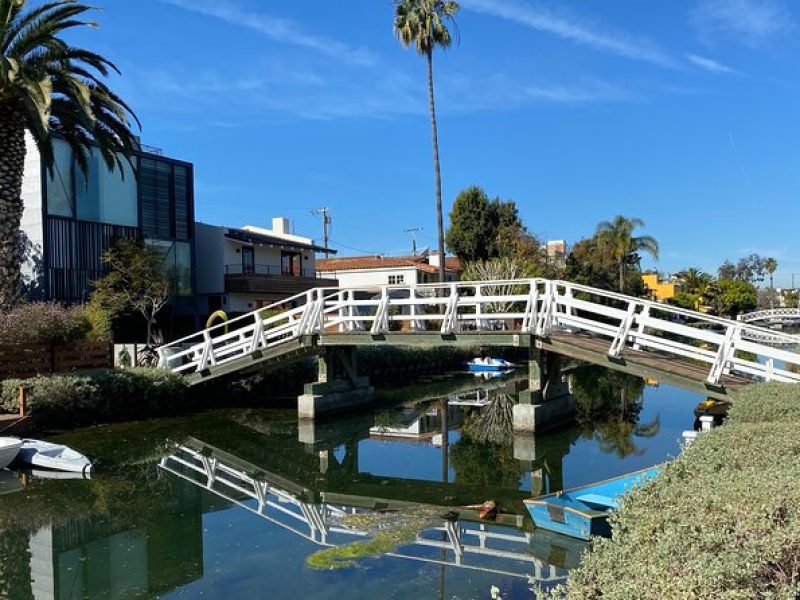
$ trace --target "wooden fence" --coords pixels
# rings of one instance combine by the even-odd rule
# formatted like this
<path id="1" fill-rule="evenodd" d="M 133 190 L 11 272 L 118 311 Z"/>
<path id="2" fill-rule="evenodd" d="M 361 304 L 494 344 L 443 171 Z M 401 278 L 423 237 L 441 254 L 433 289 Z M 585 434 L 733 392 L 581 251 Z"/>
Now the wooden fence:
<path id="1" fill-rule="evenodd" d="M 38 375 L 83 369 L 104 368 L 109 368 L 113 366 L 113 354 L 111 344 L 103 342 L 80 342 L 69 345 L 17 344 L 0 344 L 0 380 L 12 378 L 26 378 Z"/>

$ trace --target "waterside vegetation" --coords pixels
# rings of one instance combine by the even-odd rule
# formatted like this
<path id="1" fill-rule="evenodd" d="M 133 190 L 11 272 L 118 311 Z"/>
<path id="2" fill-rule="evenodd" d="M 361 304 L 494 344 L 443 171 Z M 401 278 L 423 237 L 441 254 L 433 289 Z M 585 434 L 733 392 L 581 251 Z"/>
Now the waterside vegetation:
<path id="1" fill-rule="evenodd" d="M 619 514 L 613 517 L 613 538 L 595 541 L 578 569 L 571 572 L 567 585 L 541 597 L 567 597 L 571 599 L 623 598 L 798 598 L 800 592 L 800 387 L 790 384 L 771 383 L 748 386 L 736 395 L 727 424 L 703 435 L 676 459 L 667 464 L 654 483 L 625 497 Z"/>

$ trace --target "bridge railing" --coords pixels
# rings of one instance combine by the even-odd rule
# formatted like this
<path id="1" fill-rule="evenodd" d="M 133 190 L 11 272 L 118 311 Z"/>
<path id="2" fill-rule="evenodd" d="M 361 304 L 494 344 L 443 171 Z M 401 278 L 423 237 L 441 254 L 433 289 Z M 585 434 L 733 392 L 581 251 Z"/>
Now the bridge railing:
<path id="1" fill-rule="evenodd" d="M 305 335 L 332 335 L 357 332 L 380 334 L 394 331 L 451 333 L 464 332 L 517 331 L 544 337 L 557 334 L 590 336 L 608 342 L 607 353 L 614 358 L 631 350 L 685 358 L 707 366 L 709 383 L 719 383 L 725 374 L 735 372 L 768 380 L 800 382 L 800 354 L 773 344 L 797 344 L 796 337 L 748 324 L 568 282 L 537 279 L 501 281 L 459 282 L 374 288 L 317 288 L 159 348 L 160 365 L 187 374 L 244 357 L 256 351 L 277 346 Z M 767 338 L 771 343 L 758 342 Z"/>

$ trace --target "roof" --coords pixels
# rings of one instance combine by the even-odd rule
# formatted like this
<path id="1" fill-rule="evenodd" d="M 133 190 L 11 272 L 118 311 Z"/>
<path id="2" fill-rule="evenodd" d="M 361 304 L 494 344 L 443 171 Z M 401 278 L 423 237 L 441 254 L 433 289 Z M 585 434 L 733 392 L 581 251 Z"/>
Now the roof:
<path id="1" fill-rule="evenodd" d="M 281 247 L 308 249 L 317 252 L 326 252 L 325 248 L 317 245 L 304 243 L 297 241 L 285 239 L 280 237 L 257 233 L 242 229 L 230 228 L 226 228 L 225 233 L 225 237 L 237 241 L 256 244 L 268 244 Z M 327 253 L 336 254 L 337 250 L 328 249 Z"/>
<path id="2" fill-rule="evenodd" d="M 415 268 L 420 271 L 431 273 L 437 273 L 439 268 L 428 263 L 426 256 L 395 257 L 385 257 L 378 255 L 359 256 L 335 258 L 317 259 L 316 268 L 318 272 L 329 272 L 359 270 L 369 270 L 397 268 Z M 446 258 L 445 264 L 448 271 L 461 271 L 461 262 L 454 257 Z"/>

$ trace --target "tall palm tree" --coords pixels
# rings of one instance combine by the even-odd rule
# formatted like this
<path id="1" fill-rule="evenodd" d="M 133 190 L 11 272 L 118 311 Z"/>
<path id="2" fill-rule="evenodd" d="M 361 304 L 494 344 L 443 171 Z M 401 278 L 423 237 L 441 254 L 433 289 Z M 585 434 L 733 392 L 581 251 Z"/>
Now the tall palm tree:
<path id="1" fill-rule="evenodd" d="M 619 291 L 623 293 L 627 265 L 637 264 L 639 253 L 645 252 L 651 255 L 654 259 L 658 260 L 659 246 L 657 240 L 651 236 L 634 236 L 634 231 L 638 228 L 644 227 L 644 221 L 637 218 L 629 219 L 617 214 L 612 221 L 604 221 L 598 224 L 596 232 L 597 236 L 608 241 L 614 258 L 618 265 L 619 283 Z"/>
<path id="2" fill-rule="evenodd" d="M 445 279 L 444 233 L 442 204 L 441 181 L 433 75 L 433 53 L 436 47 L 447 48 L 452 44 L 453 38 L 448 28 L 448 23 L 456 24 L 454 18 L 461 7 L 454 1 L 450 0 L 395 0 L 394 30 L 403 46 L 408 47 L 413 44 L 418 53 L 427 60 L 428 92 L 432 134 L 438 238 L 439 266 L 439 278 L 442 283 Z"/>
<path id="3" fill-rule="evenodd" d="M 770 281 L 770 305 L 771 309 L 774 309 L 774 302 L 775 296 L 774 292 L 773 277 L 775 271 L 776 271 L 778 264 L 777 260 L 774 258 L 767 258 L 764 264 L 765 268 L 769 275 Z"/>
<path id="4" fill-rule="evenodd" d="M 76 163 L 86 176 L 88 169 L 88 156 L 95 147 L 111 170 L 121 166 L 121 161 L 133 152 L 135 140 L 130 130 L 130 118 L 136 119 L 129 107 L 103 83 L 102 79 L 119 70 L 107 59 L 89 50 L 71 45 L 59 36 L 65 31 L 81 27 L 95 27 L 95 23 L 83 19 L 90 7 L 73 0 L 53 0 L 24 10 L 27 0 L 0 0 L 0 235 L 0 309 L 6 309 L 18 301 L 20 293 L 20 263 L 22 245 L 19 227 L 23 209 L 21 191 L 26 151 L 25 132 L 29 131 L 46 166 L 52 173 L 54 159 L 53 134 L 60 136 L 72 149 Z"/>

